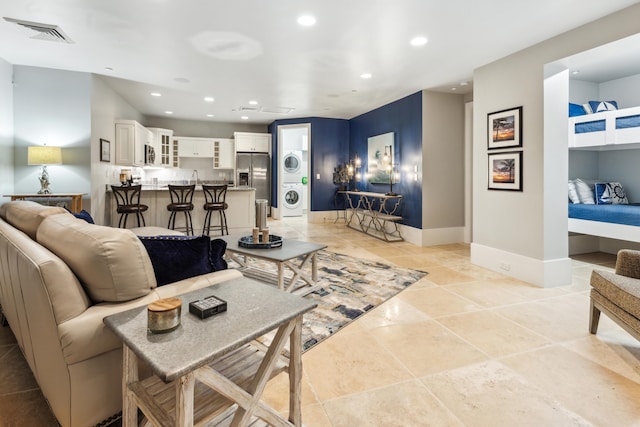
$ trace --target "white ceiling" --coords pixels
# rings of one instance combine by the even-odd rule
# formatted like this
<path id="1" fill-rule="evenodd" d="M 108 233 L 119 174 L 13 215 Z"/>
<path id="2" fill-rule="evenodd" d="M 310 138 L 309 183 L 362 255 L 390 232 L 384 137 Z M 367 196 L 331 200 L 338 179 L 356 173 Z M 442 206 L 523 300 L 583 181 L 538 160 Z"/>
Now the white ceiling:
<path id="1" fill-rule="evenodd" d="M 93 73 L 106 76 L 107 82 L 134 107 L 145 115 L 160 116 L 171 110 L 174 118 L 231 122 L 240 122 L 244 114 L 250 123 L 266 124 L 278 119 L 315 116 L 348 119 L 423 89 L 469 91 L 472 85 L 460 86 L 461 82 L 470 82 L 475 68 L 633 4 L 638 0 L 542 0 L 530 1 L 498 0 L 342 0 L 307 1 L 303 0 L 127 0 L 65 0 L 0 0 L 2 16 L 58 26 L 74 43 L 70 44 L 32 39 L 34 33 L 0 19 L 0 57 L 13 64 L 45 67 Z M 303 13 L 315 16 L 316 25 L 302 28 L 296 21 Z M 418 35 L 427 37 L 429 43 L 420 47 L 410 46 L 409 40 Z M 262 111 L 290 107 L 290 113 L 270 113 Z M 206 95 L 216 99 L 211 104 L 202 100 Z M 359 77 L 364 72 L 373 74 L 369 80 Z M 159 92 L 163 96 L 151 97 L 150 92 Z M 259 101 L 257 106 L 249 105 L 250 100 Z"/>

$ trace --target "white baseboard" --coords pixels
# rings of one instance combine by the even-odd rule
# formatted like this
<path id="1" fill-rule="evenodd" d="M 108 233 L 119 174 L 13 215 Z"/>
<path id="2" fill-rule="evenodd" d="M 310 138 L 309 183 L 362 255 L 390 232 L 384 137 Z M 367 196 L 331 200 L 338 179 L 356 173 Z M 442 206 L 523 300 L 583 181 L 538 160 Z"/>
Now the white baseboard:
<path id="1" fill-rule="evenodd" d="M 542 287 L 551 287 L 570 285 L 572 280 L 571 273 L 571 259 L 565 258 L 544 261 L 497 249 L 475 243 L 471 243 L 471 262 L 477 265 L 526 282 Z"/>

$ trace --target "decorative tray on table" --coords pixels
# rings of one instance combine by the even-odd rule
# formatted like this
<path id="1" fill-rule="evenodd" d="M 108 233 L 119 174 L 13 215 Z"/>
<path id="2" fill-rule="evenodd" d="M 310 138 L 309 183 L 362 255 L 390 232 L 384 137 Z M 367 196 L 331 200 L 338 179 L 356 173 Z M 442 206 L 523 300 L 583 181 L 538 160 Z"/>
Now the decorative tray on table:
<path id="1" fill-rule="evenodd" d="M 282 237 L 275 235 L 269 235 L 269 242 L 262 242 L 262 237 L 260 234 L 258 242 L 254 242 L 253 238 L 250 234 L 249 236 L 244 236 L 239 239 L 238 245 L 242 247 L 254 249 L 269 249 L 274 248 L 281 247 L 283 243 Z"/>

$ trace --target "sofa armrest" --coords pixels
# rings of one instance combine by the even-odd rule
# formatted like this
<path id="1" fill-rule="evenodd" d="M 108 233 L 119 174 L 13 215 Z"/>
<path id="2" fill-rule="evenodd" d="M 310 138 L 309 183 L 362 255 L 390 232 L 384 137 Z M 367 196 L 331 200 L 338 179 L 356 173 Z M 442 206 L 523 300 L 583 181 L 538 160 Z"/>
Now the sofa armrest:
<path id="1" fill-rule="evenodd" d="M 122 348 L 122 342 L 103 322 L 104 317 L 148 304 L 159 298 L 153 292 L 145 296 L 134 300 L 118 303 L 101 303 L 91 306 L 81 314 L 58 325 L 58 330 L 63 356 L 68 365 L 86 360 L 106 352 Z"/>
<path id="2" fill-rule="evenodd" d="M 616 262 L 616 274 L 637 279 L 640 279 L 640 251 L 625 249 L 618 251 Z"/>
<path id="3" fill-rule="evenodd" d="M 103 322 L 104 317 L 138 307 L 144 306 L 158 299 L 178 296 L 185 293 L 243 276 L 239 271 L 231 269 L 214 272 L 194 277 L 156 288 L 146 296 L 125 302 L 115 303 L 101 303 L 91 306 L 81 314 L 60 324 L 58 328 L 63 355 L 68 364 L 73 364 L 122 347 L 122 342 Z M 183 309 L 183 316 L 188 314 L 188 309 Z"/>

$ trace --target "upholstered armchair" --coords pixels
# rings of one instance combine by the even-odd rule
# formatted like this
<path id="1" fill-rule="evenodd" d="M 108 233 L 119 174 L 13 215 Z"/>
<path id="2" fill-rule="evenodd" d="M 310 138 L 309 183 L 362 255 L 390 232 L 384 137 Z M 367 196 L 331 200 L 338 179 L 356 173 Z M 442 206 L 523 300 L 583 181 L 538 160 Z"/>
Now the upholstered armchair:
<path id="1" fill-rule="evenodd" d="M 590 320 L 590 333 L 596 335 L 600 313 L 603 312 L 616 323 L 640 341 L 640 251 L 630 250 L 625 249 L 618 252 L 617 256 L 615 273 L 598 270 L 593 270 L 590 281 L 591 287 L 590 299 L 591 303 Z"/>

